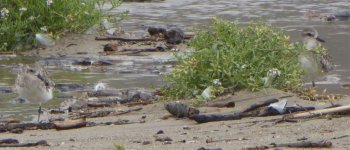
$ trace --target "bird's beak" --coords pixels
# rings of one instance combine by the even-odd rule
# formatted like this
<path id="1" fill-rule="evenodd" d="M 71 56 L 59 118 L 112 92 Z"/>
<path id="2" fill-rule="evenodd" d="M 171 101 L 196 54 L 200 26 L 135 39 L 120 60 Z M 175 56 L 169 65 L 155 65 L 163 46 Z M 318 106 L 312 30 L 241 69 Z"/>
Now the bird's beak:
<path id="1" fill-rule="evenodd" d="M 320 42 L 325 43 L 325 40 L 322 39 L 318 37 L 315 39 Z"/>

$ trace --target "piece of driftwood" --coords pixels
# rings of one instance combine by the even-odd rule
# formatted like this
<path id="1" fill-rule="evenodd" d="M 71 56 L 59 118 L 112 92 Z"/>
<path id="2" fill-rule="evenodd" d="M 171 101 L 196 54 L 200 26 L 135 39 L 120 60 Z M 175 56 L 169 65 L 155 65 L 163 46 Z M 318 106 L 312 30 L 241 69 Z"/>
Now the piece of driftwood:
<path id="1" fill-rule="evenodd" d="M 9 138 L 7 139 L 2 139 L 0 140 L 0 144 L 16 144 L 20 142 L 16 139 Z"/>
<path id="2" fill-rule="evenodd" d="M 248 140 L 249 139 L 243 138 L 236 138 L 222 139 L 216 139 L 210 138 L 206 140 L 206 143 L 223 142 L 238 141 Z"/>
<path id="3" fill-rule="evenodd" d="M 0 119 L 0 123 L 6 124 L 15 123 L 20 123 L 21 122 L 20 119 L 16 118 L 2 118 L 4 119 Z"/>
<path id="4" fill-rule="evenodd" d="M 12 123 L 14 124 L 0 125 L 0 132 L 6 132 L 18 129 L 25 130 L 32 130 L 43 129 L 41 130 L 54 129 L 55 127 L 56 126 L 52 123 Z"/>
<path id="5" fill-rule="evenodd" d="M 40 140 L 40 141 L 33 143 L 21 143 L 5 144 L 0 144 L 0 147 L 27 147 L 42 146 L 50 146 L 47 142 L 46 140 Z"/>
<path id="6" fill-rule="evenodd" d="M 56 109 L 51 109 L 50 112 L 50 114 L 63 114 L 66 112 L 64 110 Z"/>
<path id="7" fill-rule="evenodd" d="M 235 102 L 233 101 L 229 102 L 221 103 L 208 104 L 205 106 L 210 107 L 216 107 L 220 108 L 227 107 L 235 107 Z"/>
<path id="8" fill-rule="evenodd" d="M 129 107 L 139 105 L 146 105 L 151 104 L 154 102 L 150 100 L 147 101 L 138 101 L 126 103 L 125 105 Z"/>
<path id="9" fill-rule="evenodd" d="M 315 117 L 328 114 L 337 113 L 347 112 L 350 111 L 350 105 L 344 105 L 346 106 L 342 106 L 330 108 L 321 109 L 307 112 L 299 113 L 295 114 L 291 114 L 283 117 L 290 119 L 305 118 Z"/>
<path id="10" fill-rule="evenodd" d="M 266 146 L 259 146 L 247 148 L 243 148 L 246 150 L 263 150 L 268 149 L 281 147 L 298 148 L 331 148 L 332 146 L 332 142 L 328 141 L 323 141 L 323 140 L 321 141 L 314 142 L 308 141 L 303 141 L 295 143 L 278 144 L 272 143 Z"/>
<path id="11" fill-rule="evenodd" d="M 87 93 L 87 96 L 92 97 L 101 97 L 116 96 L 120 96 L 121 93 L 117 91 L 113 90 L 100 90 L 98 91 L 91 91 Z"/>
<path id="12" fill-rule="evenodd" d="M 209 114 L 195 115 L 189 118 L 193 120 L 194 120 L 198 123 L 204 123 L 216 121 L 220 121 L 233 120 L 238 120 L 244 117 L 248 117 L 253 115 L 252 114 L 244 113 L 239 113 L 235 114 Z"/>
<path id="13" fill-rule="evenodd" d="M 109 110 L 105 110 L 89 112 L 80 112 L 76 114 L 74 114 L 68 118 L 74 119 L 83 118 L 92 118 L 103 117 L 112 115 L 116 116 L 114 115 L 120 115 L 128 113 L 135 111 L 143 110 L 142 109 L 142 107 L 138 107 L 136 108 L 132 108 L 125 110 L 119 111 Z"/>
<path id="14" fill-rule="evenodd" d="M 56 121 L 54 122 L 55 126 L 56 129 L 59 130 L 64 130 L 78 128 L 86 126 L 87 123 L 85 118 L 80 118 L 82 119 L 72 120 Z"/>
<path id="15" fill-rule="evenodd" d="M 115 40 L 127 42 L 136 41 L 136 42 L 145 41 L 155 41 L 158 39 L 152 38 L 128 38 L 112 37 L 95 37 L 95 40 Z"/>
<path id="16" fill-rule="evenodd" d="M 89 107 L 99 108 L 100 107 L 111 107 L 114 105 L 110 103 L 100 103 L 92 102 L 88 102 L 87 105 Z"/>
<path id="17" fill-rule="evenodd" d="M 272 98 L 273 99 L 269 99 L 261 102 L 258 102 L 254 104 L 243 110 L 242 109 L 242 113 L 244 113 L 257 109 L 261 107 L 267 106 L 273 103 L 278 102 L 278 99 Z"/>

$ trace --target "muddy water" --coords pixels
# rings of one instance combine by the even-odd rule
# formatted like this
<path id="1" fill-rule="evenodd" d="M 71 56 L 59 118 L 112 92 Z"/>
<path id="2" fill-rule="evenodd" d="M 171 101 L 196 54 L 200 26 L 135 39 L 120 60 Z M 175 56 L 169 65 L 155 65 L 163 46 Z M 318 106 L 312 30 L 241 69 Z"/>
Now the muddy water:
<path id="1" fill-rule="evenodd" d="M 165 25 L 172 26 L 174 25 L 182 27 L 189 31 L 194 27 L 204 25 L 208 25 L 212 17 L 222 18 L 240 23 L 244 26 L 249 21 L 262 18 L 269 23 L 286 31 L 291 37 L 292 41 L 300 41 L 300 31 L 305 27 L 313 27 L 317 29 L 321 37 L 326 40 L 325 47 L 329 49 L 334 61 L 337 66 L 335 70 L 327 75 L 324 79 L 317 83 L 331 88 L 335 92 L 340 91 L 339 84 L 350 82 L 350 21 L 323 22 L 318 19 L 308 19 L 303 16 L 305 12 L 312 10 L 324 13 L 334 13 L 344 11 L 349 11 L 350 5 L 349 0 L 333 0 L 332 2 L 324 0 L 302 0 L 298 1 L 286 0 L 282 1 L 278 0 L 241 0 L 237 1 L 227 0 L 166 0 L 162 2 L 136 3 L 125 3 L 120 7 L 111 11 L 112 14 L 127 10 L 130 12 L 129 17 L 121 25 L 124 31 L 142 34 L 146 34 L 145 30 L 147 26 L 160 26 Z M 55 67 L 49 68 L 54 81 L 60 83 L 74 83 L 93 84 L 101 81 L 108 82 L 110 86 L 118 88 L 135 87 L 141 87 L 150 88 L 160 86 L 163 82 L 156 73 L 152 73 L 149 68 L 142 68 L 149 71 L 140 73 L 132 69 L 136 66 L 132 64 L 132 68 L 128 68 L 123 71 L 110 71 L 84 69 L 81 71 L 59 67 Z M 16 114 L 25 118 L 31 118 L 31 115 L 35 114 L 36 105 L 32 104 L 11 104 L 7 102 L 15 97 L 15 94 L 0 94 L 0 115 Z M 22 59 L 14 61 L 0 62 L 0 86 L 13 86 L 15 78 L 15 69 L 3 65 L 8 64 L 14 68 L 18 62 L 26 62 L 31 60 Z M 56 106 L 61 101 L 56 97 L 44 106 L 48 107 Z"/>

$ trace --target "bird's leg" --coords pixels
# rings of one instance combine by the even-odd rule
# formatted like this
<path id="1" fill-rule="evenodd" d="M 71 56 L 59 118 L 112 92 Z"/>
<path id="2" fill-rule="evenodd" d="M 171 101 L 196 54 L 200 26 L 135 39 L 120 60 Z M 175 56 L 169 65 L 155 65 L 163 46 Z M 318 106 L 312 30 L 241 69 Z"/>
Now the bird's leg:
<path id="1" fill-rule="evenodd" d="M 41 113 L 43 113 L 41 106 L 41 103 L 40 103 L 38 111 L 38 122 L 40 122 L 40 117 Z"/>
<path id="2" fill-rule="evenodd" d="M 312 81 L 312 87 L 315 88 L 316 86 L 315 81 Z"/>

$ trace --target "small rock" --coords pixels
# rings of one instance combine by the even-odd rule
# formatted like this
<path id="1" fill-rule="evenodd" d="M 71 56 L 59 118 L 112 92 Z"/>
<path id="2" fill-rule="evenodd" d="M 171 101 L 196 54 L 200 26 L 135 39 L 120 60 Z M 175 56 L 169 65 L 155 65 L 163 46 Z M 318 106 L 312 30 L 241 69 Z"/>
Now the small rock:
<path id="1" fill-rule="evenodd" d="M 185 130 L 189 130 L 192 129 L 188 126 L 184 126 L 183 129 Z"/>
<path id="2" fill-rule="evenodd" d="M 169 136 L 159 137 L 157 135 L 155 141 L 165 142 L 168 141 L 173 141 L 172 138 L 168 137 Z"/>
<path id="3" fill-rule="evenodd" d="M 14 128 L 16 129 L 13 129 L 9 132 L 19 134 L 23 133 L 23 129 L 19 128 Z"/>
<path id="4" fill-rule="evenodd" d="M 71 139 L 68 140 L 74 142 L 75 140 L 71 138 Z"/>
<path id="5" fill-rule="evenodd" d="M 169 141 L 163 143 L 164 145 L 171 144 L 173 143 Z"/>
<path id="6" fill-rule="evenodd" d="M 149 141 L 145 141 L 141 143 L 144 145 L 147 145 L 152 143 Z"/>
<path id="7" fill-rule="evenodd" d="M 164 37 L 166 39 L 167 43 L 172 44 L 180 44 L 184 39 L 184 32 L 180 29 L 178 28 L 174 28 L 176 29 L 172 29 L 168 31 L 167 31 Z"/>
<path id="8" fill-rule="evenodd" d="M 148 30 L 149 35 L 154 36 L 160 36 L 162 33 L 164 35 L 166 33 L 166 29 L 165 28 L 157 27 L 149 27 Z"/>
<path id="9" fill-rule="evenodd" d="M 163 130 L 159 130 L 156 134 L 164 134 L 164 131 Z"/>
<path id="10" fill-rule="evenodd" d="M 104 50 L 103 48 L 104 52 L 111 51 L 118 51 L 118 43 L 114 42 L 113 43 L 109 43 L 105 45 L 104 46 Z"/>
<path id="11" fill-rule="evenodd" d="M 199 110 L 196 108 L 190 107 L 185 104 L 181 103 L 178 103 L 174 102 L 176 103 L 171 103 L 165 104 L 165 107 L 168 112 L 173 115 L 179 118 L 187 117 L 191 117 L 191 116 L 199 114 Z"/>
<path id="12" fill-rule="evenodd" d="M 222 150 L 222 148 L 206 148 L 202 147 L 198 149 L 196 150 Z"/>

